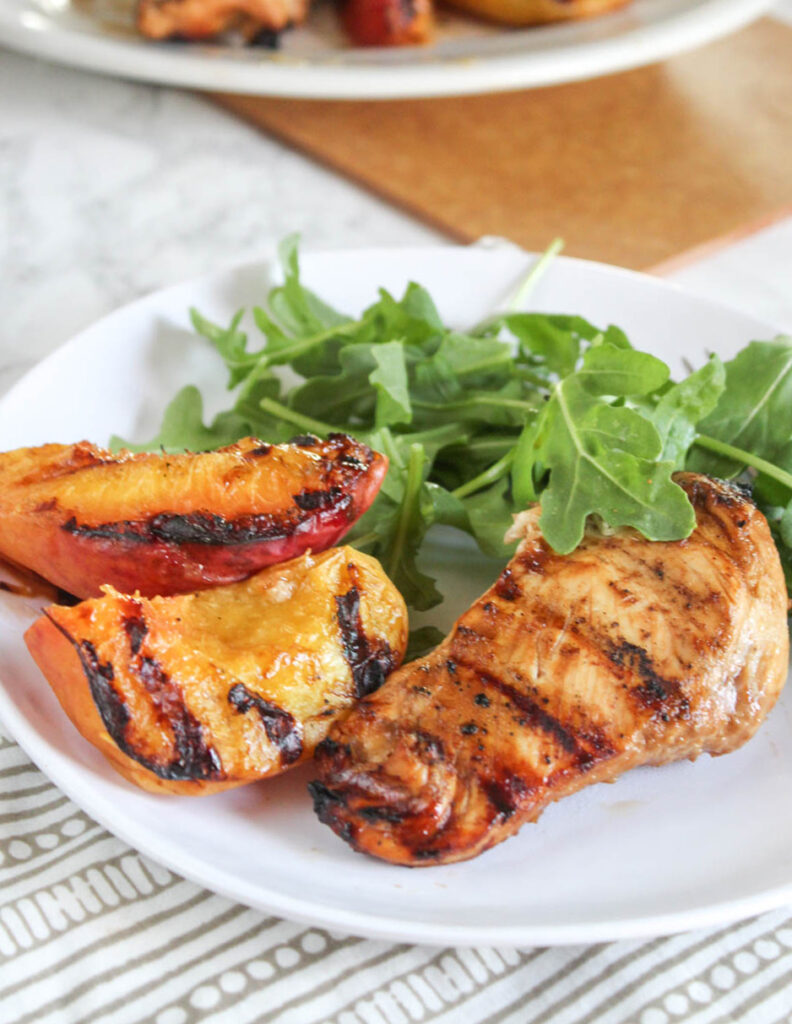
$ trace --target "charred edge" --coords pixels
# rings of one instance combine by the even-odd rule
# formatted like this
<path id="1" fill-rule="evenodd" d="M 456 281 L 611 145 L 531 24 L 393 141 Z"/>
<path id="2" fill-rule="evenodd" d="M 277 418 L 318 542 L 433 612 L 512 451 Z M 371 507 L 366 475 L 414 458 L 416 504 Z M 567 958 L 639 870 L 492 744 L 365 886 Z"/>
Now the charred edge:
<path id="1" fill-rule="evenodd" d="M 529 792 L 529 788 L 521 777 L 510 773 L 505 773 L 499 778 L 489 778 L 481 779 L 482 790 L 500 817 L 509 818 L 518 810 L 525 796 Z"/>
<path id="2" fill-rule="evenodd" d="M 516 557 L 522 569 L 527 573 L 541 575 L 545 573 L 547 564 L 553 555 L 547 548 L 541 547 L 530 547 L 519 553 Z"/>
<path id="3" fill-rule="evenodd" d="M 112 664 L 100 662 L 94 645 L 88 640 L 78 641 L 46 611 L 49 620 L 75 649 L 87 680 L 92 698 L 102 721 L 109 735 L 123 753 L 160 778 L 173 781 L 183 781 L 195 779 L 222 778 L 222 766 L 216 753 L 204 745 L 200 734 L 201 726 L 181 703 L 182 710 L 187 719 L 181 742 L 187 746 L 189 734 L 191 751 L 199 756 L 190 759 L 189 766 L 180 759 L 167 765 L 162 765 L 141 756 L 126 738 L 126 728 L 130 721 L 130 715 L 123 699 L 113 686 L 114 674 Z M 194 765 L 209 768 L 209 774 L 186 773 Z M 174 738 L 181 755 L 179 736 L 174 725 Z"/>
<path id="4" fill-rule="evenodd" d="M 710 477 L 696 477 L 692 482 L 684 481 L 679 481 L 687 492 L 694 506 L 705 507 L 708 501 L 731 510 L 747 504 L 756 507 L 753 491 L 753 484 L 749 482 L 739 482 Z"/>
<path id="5" fill-rule="evenodd" d="M 363 697 L 378 689 L 395 666 L 396 660 L 386 640 L 378 640 L 371 644 L 363 629 L 360 613 L 360 596 L 357 587 L 353 586 L 347 593 L 335 597 L 337 616 L 344 657 L 350 667 L 357 697 Z"/>
<path id="6" fill-rule="evenodd" d="M 129 712 L 123 700 L 113 686 L 114 676 L 112 664 L 100 662 L 94 645 L 88 640 L 73 643 L 78 654 L 87 679 L 92 697 L 102 720 L 110 736 L 126 754 L 135 757 L 125 738 L 125 729 L 130 719 Z"/>
<path id="7" fill-rule="evenodd" d="M 204 511 L 182 514 L 165 512 L 144 520 L 121 520 L 91 526 L 79 522 L 73 515 L 60 527 L 66 532 L 82 538 L 120 542 L 213 545 L 231 545 L 280 540 L 293 535 L 299 528 L 306 531 L 338 520 L 338 526 L 343 527 L 354 519 L 356 511 L 352 493 L 356 481 L 374 463 L 375 455 L 371 449 L 344 434 L 332 434 L 323 442 L 310 435 L 301 435 L 291 441 L 298 446 L 317 449 L 317 453 L 325 457 L 323 474 L 326 487 L 305 490 L 294 496 L 295 506 L 282 512 L 245 515 L 232 519 Z M 254 455 L 265 455 L 272 446 L 262 445 L 252 450 Z"/>
<path id="8" fill-rule="evenodd" d="M 422 730 L 414 730 L 413 735 L 415 740 L 418 753 L 430 764 L 445 761 L 445 749 L 442 741 L 437 737 Z"/>
<path id="9" fill-rule="evenodd" d="M 329 827 L 346 842 L 353 844 L 355 831 L 352 823 L 341 819 L 338 812 L 346 807 L 346 800 L 343 794 L 331 789 L 321 782 L 313 781 L 308 784 L 308 790 L 313 802 L 314 811 L 321 822 Z"/>
<path id="10" fill-rule="evenodd" d="M 210 513 L 170 514 L 164 513 L 143 521 L 121 521 L 93 526 L 78 524 L 74 516 L 61 526 L 64 531 L 87 539 L 137 543 L 162 543 L 173 545 L 195 544 L 209 546 L 237 545 L 280 540 L 293 535 L 299 526 L 304 528 L 315 519 L 317 525 L 324 523 L 328 514 L 349 521 L 354 511 L 352 497 L 334 488 L 339 495 L 336 501 L 312 510 L 313 515 L 305 514 L 306 510 L 297 507 L 282 514 L 266 514 L 245 516 L 232 520 Z"/>
<path id="11" fill-rule="evenodd" d="M 257 31 L 250 41 L 250 45 L 271 50 L 277 50 L 281 48 L 282 32 L 279 30 L 264 28 Z"/>
<path id="12" fill-rule="evenodd" d="M 385 806 L 370 806 L 360 808 L 357 812 L 361 818 L 369 822 L 376 822 L 381 821 L 393 824 L 402 824 L 406 815 L 398 809 Z"/>
<path id="13" fill-rule="evenodd" d="M 313 511 L 319 509 L 326 509 L 338 504 L 342 494 L 341 488 L 333 487 L 327 490 L 305 490 L 293 496 L 294 503 L 303 511 Z"/>
<path id="14" fill-rule="evenodd" d="M 129 616 L 123 620 L 123 627 L 129 638 L 130 642 L 130 650 L 132 655 L 137 655 L 148 632 L 148 627 L 143 616 Z"/>
<path id="15" fill-rule="evenodd" d="M 642 680 L 641 684 L 632 691 L 644 705 L 652 707 L 668 706 L 671 702 L 675 704 L 680 717 L 687 717 L 689 710 L 689 700 L 682 696 L 680 684 L 677 680 L 667 679 L 658 674 L 648 653 L 643 647 L 625 641 L 608 649 L 608 656 L 613 664 L 625 668 L 634 673 Z"/>
<path id="16" fill-rule="evenodd" d="M 264 443 L 254 448 L 248 453 L 248 457 L 257 458 L 268 456 L 272 449 L 272 445 Z"/>
<path id="17" fill-rule="evenodd" d="M 142 656 L 135 667 L 137 674 L 151 697 L 154 705 L 166 721 L 172 732 L 177 756 L 170 764 L 151 768 L 161 777 L 173 780 L 216 780 L 223 777 L 221 761 L 216 751 L 205 742 L 202 725 L 187 707 L 179 688 L 171 679 L 155 659 Z"/>
<path id="18" fill-rule="evenodd" d="M 500 598 L 507 601 L 516 601 L 521 595 L 521 590 L 514 578 L 512 569 L 508 566 L 501 574 L 494 586 L 494 592 Z"/>
<path id="19" fill-rule="evenodd" d="M 301 435 L 296 435 L 289 439 L 288 444 L 295 445 L 299 447 L 312 447 L 320 443 L 320 439 L 316 435 L 306 434 L 299 434 Z"/>
<path id="20" fill-rule="evenodd" d="M 292 764 L 301 757 L 303 750 L 303 744 L 298 725 L 295 719 L 290 713 L 249 690 L 241 683 L 236 683 L 229 691 L 227 697 L 230 704 L 241 714 L 246 714 L 251 708 L 255 707 L 263 723 L 268 739 L 278 748 L 283 765 Z"/>
<path id="21" fill-rule="evenodd" d="M 125 728 L 129 720 L 129 713 L 122 699 L 112 685 L 114 674 L 111 663 L 101 664 L 94 646 L 90 641 L 78 641 L 45 609 L 44 614 L 52 625 L 60 632 L 77 653 L 93 699 L 105 727 L 112 738 L 124 753 L 129 753 L 124 735 Z"/>
<path id="22" fill-rule="evenodd" d="M 447 851 L 441 848 L 425 848 L 423 849 L 416 849 L 411 851 L 411 855 L 415 861 L 424 861 L 440 859 Z"/>
<path id="23" fill-rule="evenodd" d="M 351 749 L 348 744 L 340 744 L 328 736 L 320 742 L 315 751 L 317 761 L 323 756 L 334 758 L 339 754 L 346 757 L 351 757 Z"/>

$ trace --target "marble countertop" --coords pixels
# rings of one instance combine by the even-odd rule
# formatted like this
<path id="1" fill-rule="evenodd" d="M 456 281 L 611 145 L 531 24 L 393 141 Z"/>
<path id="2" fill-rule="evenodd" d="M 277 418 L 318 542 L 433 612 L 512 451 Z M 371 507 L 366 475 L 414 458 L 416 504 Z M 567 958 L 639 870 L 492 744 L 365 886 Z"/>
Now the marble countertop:
<path id="1" fill-rule="evenodd" d="M 438 234 L 348 182 L 241 123 L 197 95 L 101 77 L 0 51 L 0 359 L 0 391 L 4 390 L 32 364 L 90 322 L 141 294 L 219 267 L 255 257 L 288 232 L 301 231 L 306 247 L 427 244 L 440 239 Z M 778 326 L 792 329 L 792 217 L 671 276 L 680 283 L 744 308 Z M 783 13 L 792 15 L 792 0 L 784 0 Z"/>

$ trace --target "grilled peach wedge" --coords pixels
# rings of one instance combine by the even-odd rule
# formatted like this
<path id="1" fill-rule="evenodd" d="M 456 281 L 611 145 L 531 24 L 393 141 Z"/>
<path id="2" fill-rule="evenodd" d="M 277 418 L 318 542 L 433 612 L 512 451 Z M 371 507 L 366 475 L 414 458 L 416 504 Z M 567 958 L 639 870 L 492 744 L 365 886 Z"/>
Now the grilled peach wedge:
<path id="1" fill-rule="evenodd" d="M 68 592 L 82 598 L 99 595 L 103 583 L 125 593 L 139 592 L 145 596 L 182 593 L 242 579 L 266 566 L 292 558 L 307 550 L 320 551 L 337 543 L 373 501 L 387 469 L 387 459 L 345 435 L 336 434 L 323 441 L 311 436 L 297 437 L 289 444 L 269 445 L 250 437 L 217 451 L 173 455 L 114 453 L 85 442 L 71 445 L 52 444 L 0 453 L 0 556 L 36 572 Z"/>
<path id="2" fill-rule="evenodd" d="M 312 755 L 315 746 L 360 697 L 374 691 L 402 660 L 408 636 L 405 603 L 376 560 L 345 546 L 268 567 L 245 581 L 186 595 L 149 599 L 121 594 L 107 586 L 102 597 L 70 607 L 52 605 L 24 634 L 29 649 L 74 725 L 124 777 L 149 791 L 201 795 L 247 783 L 281 772 Z"/>

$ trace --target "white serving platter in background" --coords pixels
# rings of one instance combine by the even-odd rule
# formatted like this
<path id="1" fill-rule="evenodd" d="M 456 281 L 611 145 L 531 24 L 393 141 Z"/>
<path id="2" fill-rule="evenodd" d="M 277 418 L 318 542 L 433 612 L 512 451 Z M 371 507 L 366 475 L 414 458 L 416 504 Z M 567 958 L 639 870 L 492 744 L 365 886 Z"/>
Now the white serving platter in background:
<path id="1" fill-rule="evenodd" d="M 587 943 L 701 927 L 748 916 L 792 901 L 792 690 L 787 692 L 753 741 L 732 755 L 634 771 L 611 786 L 597 785 L 555 805 L 514 838 L 469 863 L 413 870 L 395 867 L 356 854 L 315 818 L 306 790 L 310 764 L 280 778 L 206 798 L 150 796 L 122 780 L 71 725 L 26 650 L 21 636 L 41 603 L 1 593 L 0 603 L 0 720 L 41 769 L 86 812 L 138 850 L 212 890 L 264 911 L 346 932 L 417 943 L 517 945 Z M 143 439 L 154 434 L 164 403 L 186 382 L 204 388 L 210 413 L 228 400 L 220 357 L 188 333 L 188 306 L 221 321 L 263 299 L 268 283 L 268 266 L 260 262 L 166 289 L 124 308 L 89 328 L 36 367 L 0 402 L 0 449 L 57 440 L 106 442 L 112 433 Z M 572 259 L 558 259 L 538 283 L 530 304 L 537 310 L 582 314 L 601 326 L 614 321 L 639 345 L 667 359 L 678 372 L 683 356 L 697 362 L 710 349 L 727 357 L 753 338 L 769 338 L 775 331 L 763 323 L 644 275 Z M 528 256 L 513 249 L 431 247 L 418 249 L 345 251 L 303 257 L 304 280 L 328 301 L 353 314 L 371 301 L 380 285 L 398 293 L 411 278 L 428 287 L 448 323 L 469 326 L 500 304 L 527 267 Z M 442 589 L 454 597 L 428 617 L 444 627 L 494 579 L 498 567 L 447 536 L 432 549 Z"/>
<path id="2" fill-rule="evenodd" d="M 134 27 L 134 0 L 0 0 L 0 44 L 46 59 L 115 76 L 206 90 L 313 99 L 370 99 L 458 95 L 527 88 L 589 78 L 652 63 L 734 31 L 771 7 L 774 0 L 636 0 L 623 10 L 590 20 L 518 29 L 489 24 L 445 9 L 440 10 L 437 35 L 433 45 L 390 48 L 352 48 L 342 32 L 330 0 L 320 0 L 303 26 L 285 34 L 279 51 L 205 44 L 154 43 L 139 36 Z"/>

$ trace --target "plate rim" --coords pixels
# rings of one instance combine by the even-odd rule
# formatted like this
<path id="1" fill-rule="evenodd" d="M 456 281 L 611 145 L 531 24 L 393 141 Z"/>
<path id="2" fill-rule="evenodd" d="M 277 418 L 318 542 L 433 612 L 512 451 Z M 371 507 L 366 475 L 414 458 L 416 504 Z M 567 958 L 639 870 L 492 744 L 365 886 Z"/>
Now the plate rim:
<path id="1" fill-rule="evenodd" d="M 140 43 L 46 26 L 28 27 L 0 0 L 0 45 L 57 63 L 132 80 L 205 90 L 299 99 L 375 100 L 460 96 L 539 87 L 589 79 L 646 65 L 692 49 L 741 28 L 773 7 L 775 0 L 702 0 L 664 22 L 640 26 L 619 36 L 532 53 L 475 58 L 445 59 L 404 65 L 348 66 L 329 58 L 319 61 L 262 57 L 260 64 L 223 57 L 204 61 L 182 48 L 143 48 Z"/>
<path id="2" fill-rule="evenodd" d="M 0 723 L 46 777 L 88 816 L 138 852 L 204 888 L 255 909 L 309 925 L 343 931 L 366 938 L 444 946 L 508 945 L 517 946 L 558 946 L 615 941 L 669 935 L 693 929 L 719 926 L 792 904 L 792 880 L 738 898 L 700 904 L 663 913 L 559 925 L 479 925 L 419 922 L 356 910 L 346 910 L 262 888 L 228 873 L 223 874 L 171 841 L 127 826 L 123 812 L 102 796 L 86 800 L 84 769 L 50 745 L 14 702 L 0 666 Z M 179 289 L 204 287 L 211 281 L 273 266 L 272 254 L 266 251 L 261 258 L 228 265 L 140 296 L 91 323 L 39 361 L 0 397 L 0 410 L 49 362 L 66 357 L 92 332 L 106 330 L 113 320 Z M 631 281 L 636 279 L 750 321 L 769 335 L 779 328 L 729 304 L 698 294 L 695 290 L 643 273 L 599 262 L 560 256 L 557 261 L 579 265 Z M 307 255 L 332 259 L 340 255 L 361 259 L 373 259 L 378 254 L 395 254 L 408 261 L 412 252 L 435 253 L 439 260 L 445 252 L 474 251 L 476 246 L 436 245 L 309 250 Z M 539 255 L 514 247 L 528 262 Z M 484 258 L 488 251 L 480 246 L 478 250 Z"/>

